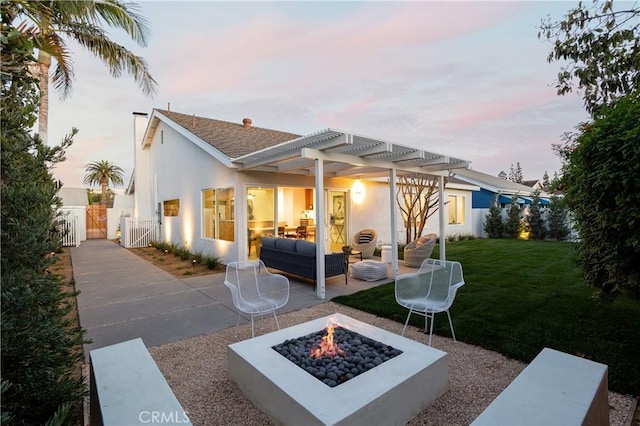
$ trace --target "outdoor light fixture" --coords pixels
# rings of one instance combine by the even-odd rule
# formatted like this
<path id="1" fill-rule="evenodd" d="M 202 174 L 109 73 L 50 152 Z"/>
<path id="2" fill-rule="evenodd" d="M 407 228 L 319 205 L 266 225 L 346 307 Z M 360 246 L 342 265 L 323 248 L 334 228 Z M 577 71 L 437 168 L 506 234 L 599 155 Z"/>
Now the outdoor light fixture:
<path id="1" fill-rule="evenodd" d="M 352 198 L 355 203 L 359 204 L 363 202 L 364 201 L 365 193 L 365 188 L 360 179 L 356 179 L 352 187 Z"/>

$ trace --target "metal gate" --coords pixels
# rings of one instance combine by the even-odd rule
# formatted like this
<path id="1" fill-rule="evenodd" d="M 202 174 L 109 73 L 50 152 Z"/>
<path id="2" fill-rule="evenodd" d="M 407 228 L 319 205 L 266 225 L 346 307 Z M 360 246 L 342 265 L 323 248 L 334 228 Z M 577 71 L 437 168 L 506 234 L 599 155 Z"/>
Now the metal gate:
<path id="1" fill-rule="evenodd" d="M 107 238 L 107 207 L 104 205 L 88 205 L 86 211 L 86 225 L 87 239 L 103 239 Z"/>

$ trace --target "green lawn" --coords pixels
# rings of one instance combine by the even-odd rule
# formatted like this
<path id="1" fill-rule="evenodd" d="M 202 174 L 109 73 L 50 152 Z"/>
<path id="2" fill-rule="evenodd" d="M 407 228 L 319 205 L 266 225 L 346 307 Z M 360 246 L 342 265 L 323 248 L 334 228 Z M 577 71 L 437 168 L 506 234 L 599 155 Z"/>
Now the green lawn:
<path id="1" fill-rule="evenodd" d="M 640 301 L 621 296 L 612 301 L 604 301 L 594 297 L 595 289 L 586 287 L 574 262 L 574 252 L 571 243 L 508 240 L 504 239 L 479 239 L 447 243 L 447 259 L 461 262 L 466 284 L 459 291 L 450 311 L 458 340 L 496 351 L 515 359 L 530 362 L 545 346 L 609 365 L 609 389 L 625 394 L 639 395 L 640 389 Z M 337 297 L 332 301 L 404 323 L 407 311 L 395 303 L 394 284 L 390 283 L 348 296 Z M 446 314 L 437 314 L 433 333 L 450 336 Z M 423 327 L 424 317 L 412 315 L 411 324 Z M 439 252 L 436 246 L 434 256 Z"/>

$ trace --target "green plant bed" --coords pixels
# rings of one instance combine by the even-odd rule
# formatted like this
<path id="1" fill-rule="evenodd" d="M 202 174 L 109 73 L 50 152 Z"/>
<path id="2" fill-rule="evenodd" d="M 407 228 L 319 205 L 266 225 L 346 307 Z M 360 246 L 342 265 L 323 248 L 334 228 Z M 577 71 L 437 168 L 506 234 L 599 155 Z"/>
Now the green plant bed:
<path id="1" fill-rule="evenodd" d="M 640 371 L 637 367 L 637 355 L 640 351 L 640 333 L 637 328 L 640 315 L 640 301 L 622 295 L 612 300 L 604 300 L 594 297 L 596 290 L 585 285 L 575 262 L 574 250 L 571 243 L 498 239 L 480 239 L 450 243 L 446 247 L 447 259 L 462 262 L 466 285 L 461 288 L 450 311 L 458 340 L 499 352 L 511 358 L 530 362 L 545 346 L 609 365 L 609 388 L 620 393 L 636 395 L 640 389 Z M 404 323 L 408 311 L 395 303 L 394 282 L 347 296 L 337 297 L 332 301 Z M 433 333 L 445 336 L 451 336 L 446 314 L 437 314 Z M 410 324 L 424 328 L 424 318 L 413 314 Z M 439 249 L 434 248 L 433 257 L 438 257 Z"/>

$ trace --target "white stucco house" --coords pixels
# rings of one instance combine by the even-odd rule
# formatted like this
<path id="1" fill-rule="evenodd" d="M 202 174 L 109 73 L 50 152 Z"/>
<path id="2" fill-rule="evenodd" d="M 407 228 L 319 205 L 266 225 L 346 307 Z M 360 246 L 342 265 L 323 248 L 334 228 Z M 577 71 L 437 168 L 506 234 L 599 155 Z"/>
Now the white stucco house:
<path id="1" fill-rule="evenodd" d="M 144 218 L 156 217 L 159 222 L 161 240 L 183 246 L 194 252 L 212 253 L 221 258 L 223 263 L 257 257 L 263 236 L 296 234 L 298 226 L 305 226 L 309 237 L 317 242 L 318 280 L 317 296 L 324 299 L 324 276 L 323 253 L 341 250 L 360 229 L 371 228 L 377 230 L 379 242 L 392 245 L 404 242 L 404 225 L 396 201 L 396 180 L 400 174 L 419 173 L 437 176 L 441 193 L 440 211 L 429 220 L 425 231 L 442 235 L 471 233 L 471 191 L 479 189 L 476 185 L 458 180 L 446 181 L 456 170 L 468 168 L 468 161 L 396 143 L 333 129 L 322 130 L 308 135 L 300 135 L 253 126 L 250 119 L 233 123 L 155 108 L 150 114 L 134 113 L 135 168 L 128 190 L 135 200 L 133 216 Z M 393 271 L 397 270 L 397 256 L 393 256 Z"/>

